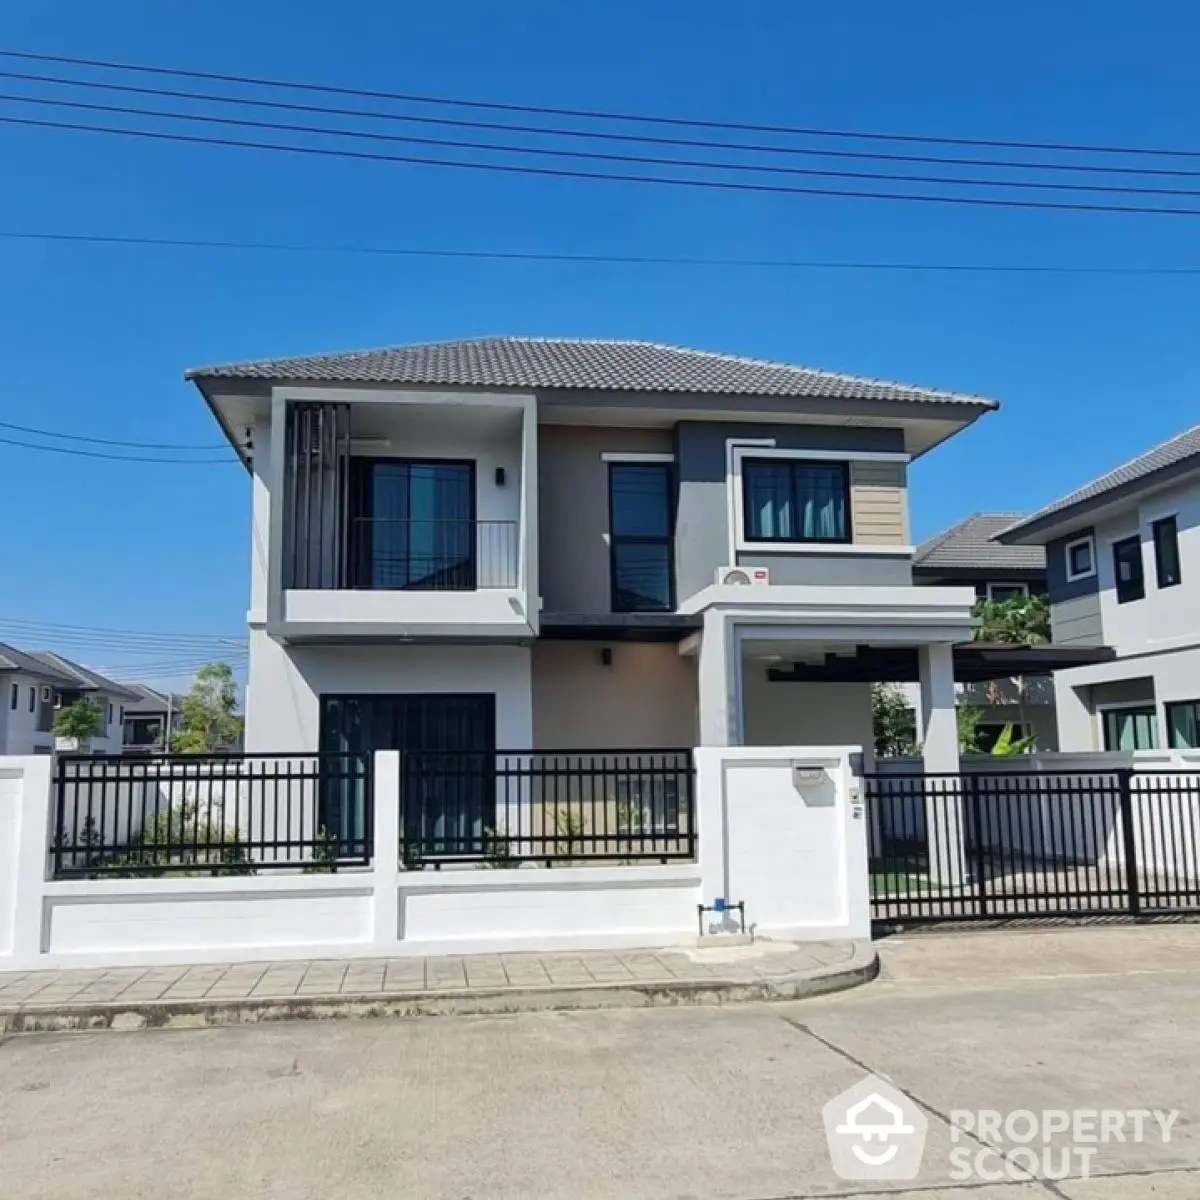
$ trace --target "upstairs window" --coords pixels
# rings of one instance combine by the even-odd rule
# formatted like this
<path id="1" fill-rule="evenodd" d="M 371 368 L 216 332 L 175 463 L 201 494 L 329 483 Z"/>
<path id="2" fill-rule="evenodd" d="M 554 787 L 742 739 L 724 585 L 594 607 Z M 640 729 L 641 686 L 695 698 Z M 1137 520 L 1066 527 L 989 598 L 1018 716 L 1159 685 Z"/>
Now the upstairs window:
<path id="1" fill-rule="evenodd" d="M 743 460 L 744 535 L 747 541 L 794 543 L 845 543 L 851 540 L 848 464 L 841 462 L 819 462 L 775 459 Z"/>
<path id="2" fill-rule="evenodd" d="M 1133 536 L 1113 543 L 1112 548 L 1117 601 L 1122 604 L 1143 599 L 1145 595 L 1145 586 L 1140 536 Z"/>
<path id="3" fill-rule="evenodd" d="M 1066 579 L 1070 582 L 1095 575 L 1095 554 L 1094 539 L 1089 535 L 1066 544 L 1064 552 L 1065 557 Z"/>
<path id="4" fill-rule="evenodd" d="M 987 599 L 1000 603 L 1019 598 L 1029 598 L 1029 587 L 1027 583 L 1019 582 L 1017 583 L 988 583 L 986 587 Z"/>
<path id="5" fill-rule="evenodd" d="M 1158 588 L 1162 589 L 1180 584 L 1182 577 L 1178 541 L 1177 520 L 1174 515 L 1154 522 L 1151 527 L 1155 552 L 1156 580 Z"/>
<path id="6" fill-rule="evenodd" d="M 673 533 L 673 471 L 668 463 L 612 463 L 609 468 L 610 506 L 611 604 L 614 612 L 669 611 L 674 610 Z"/>
<path id="7" fill-rule="evenodd" d="M 36 711 L 37 693 L 37 688 L 33 686 L 29 687 L 28 709 L 31 714 Z"/>
<path id="8" fill-rule="evenodd" d="M 18 708 L 19 700 L 19 685 L 15 683 L 11 684 L 10 699 L 10 709 L 15 710 Z"/>

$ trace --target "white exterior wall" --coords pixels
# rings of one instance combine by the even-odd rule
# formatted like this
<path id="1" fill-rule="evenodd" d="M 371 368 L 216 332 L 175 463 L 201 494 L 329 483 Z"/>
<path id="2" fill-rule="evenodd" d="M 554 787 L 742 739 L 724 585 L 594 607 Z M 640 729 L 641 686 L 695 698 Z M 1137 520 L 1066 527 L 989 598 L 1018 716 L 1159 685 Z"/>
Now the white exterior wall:
<path id="1" fill-rule="evenodd" d="M 246 751 L 251 752 L 315 751 L 319 744 L 320 697 L 324 694 L 408 694 L 493 693 L 496 698 L 496 736 L 498 749 L 524 750 L 533 746 L 530 651 L 528 647 L 507 645 L 281 645 L 262 630 L 250 630 L 250 684 L 246 698 Z"/>
<path id="2" fill-rule="evenodd" d="M 1098 576 L 1104 644 L 1112 646 L 1120 656 L 1168 651 L 1200 645 L 1200 482 L 1148 496 L 1126 514 L 1098 524 L 1095 529 Z M 1146 596 L 1141 600 L 1119 605 L 1116 595 L 1112 543 L 1137 534 L 1141 538 Z M 1156 578 L 1156 562 L 1151 528 L 1153 521 L 1176 515 L 1182 578 L 1181 584 L 1160 591 Z"/>
<path id="3" fill-rule="evenodd" d="M 54 734 L 48 731 L 43 732 L 36 729 L 37 710 L 40 705 L 41 688 L 46 685 L 44 680 L 17 674 L 4 674 L 0 692 L 0 752 L 12 755 L 29 755 L 39 752 L 39 747 L 52 751 L 54 744 Z M 11 708 L 11 690 L 14 684 L 18 686 L 17 708 Z M 34 711 L 30 712 L 29 699 L 31 687 L 35 695 Z"/>
<path id="4" fill-rule="evenodd" d="M 399 753 L 375 754 L 375 856 L 371 867 L 328 875 L 276 872 L 240 876 L 50 880 L 47 865 L 54 799 L 48 759 L 0 758 L 0 970 L 407 955 L 694 944 L 700 904 L 720 898 L 745 903 L 747 922 L 761 934 L 798 939 L 868 938 L 870 927 L 864 808 L 846 747 L 697 750 L 696 815 L 700 851 L 696 862 L 658 865 L 408 871 L 398 869 L 399 808 L 382 800 L 397 793 L 400 777 Z"/>

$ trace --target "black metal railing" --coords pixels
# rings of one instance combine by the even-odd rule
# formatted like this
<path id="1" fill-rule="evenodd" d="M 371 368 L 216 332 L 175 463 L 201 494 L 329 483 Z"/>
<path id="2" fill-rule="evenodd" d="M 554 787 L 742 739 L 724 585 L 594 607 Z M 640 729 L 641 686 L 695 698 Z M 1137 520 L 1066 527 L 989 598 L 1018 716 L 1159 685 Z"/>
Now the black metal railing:
<path id="1" fill-rule="evenodd" d="M 369 756 L 345 754 L 233 754 L 196 756 L 61 755 L 56 764 L 53 825 L 49 850 L 53 877 L 152 876 L 169 873 L 244 875 L 272 869 L 299 869 L 314 873 L 370 864 L 373 845 L 372 763 Z"/>
<path id="2" fill-rule="evenodd" d="M 694 774 L 690 750 L 671 751 L 585 751 L 405 752 L 401 760 L 401 863 L 411 869 L 457 863 L 507 867 L 530 863 L 547 865 L 656 862 L 694 859 L 696 850 Z"/>
<path id="3" fill-rule="evenodd" d="M 417 520 L 358 517 L 351 521 L 349 587 L 361 589 L 453 591 L 516 587 L 519 579 L 519 529 L 516 521 L 459 519 Z"/>
<path id="4" fill-rule="evenodd" d="M 987 767 L 954 775 L 882 772 L 864 777 L 873 917 L 880 922 L 998 920 L 1065 917 L 1160 916 L 1200 912 L 1200 772 L 1183 770 L 1086 769 L 1034 770 Z"/>

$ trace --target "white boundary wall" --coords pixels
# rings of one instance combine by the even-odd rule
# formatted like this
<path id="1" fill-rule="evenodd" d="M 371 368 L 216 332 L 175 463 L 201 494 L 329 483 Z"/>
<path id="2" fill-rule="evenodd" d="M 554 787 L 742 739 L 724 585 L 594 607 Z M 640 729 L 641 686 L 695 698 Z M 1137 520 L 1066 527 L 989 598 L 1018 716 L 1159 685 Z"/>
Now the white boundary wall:
<path id="1" fill-rule="evenodd" d="M 722 896 L 745 903 L 747 920 L 765 935 L 802 939 L 867 938 L 870 934 L 865 823 L 857 782 L 849 766 L 856 748 L 719 748 L 696 750 L 699 861 L 664 865 L 401 871 L 395 854 L 379 854 L 371 868 L 321 875 L 266 871 L 254 876 L 50 880 L 48 850 L 52 820 L 51 759 L 36 756 L 0 758 L 0 970 L 496 952 L 679 945 L 697 940 L 699 904 Z M 375 836 L 378 847 L 399 846 L 399 793 L 399 754 L 383 751 L 375 756 Z"/>

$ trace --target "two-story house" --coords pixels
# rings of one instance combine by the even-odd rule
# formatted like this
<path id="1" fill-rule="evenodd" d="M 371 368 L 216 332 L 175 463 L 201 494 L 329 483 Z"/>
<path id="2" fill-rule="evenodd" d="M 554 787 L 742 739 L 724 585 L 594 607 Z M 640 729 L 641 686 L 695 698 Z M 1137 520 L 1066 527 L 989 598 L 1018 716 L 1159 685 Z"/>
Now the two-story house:
<path id="1" fill-rule="evenodd" d="M 921 737 L 929 770 L 957 770 L 954 646 L 971 641 L 974 588 L 914 586 L 906 488 L 909 464 L 996 407 L 979 397 L 643 342 L 490 338 L 230 365 L 188 371 L 254 479 L 246 739 L 247 752 L 396 749 L 491 751 L 646 750 L 732 744 L 872 745 L 870 680 L 919 677 L 925 702 Z"/>
<path id="2" fill-rule="evenodd" d="M 178 728 L 183 697 L 177 694 L 158 690 L 143 684 L 133 683 L 127 685 L 136 698 L 123 705 L 123 752 L 129 754 L 162 753 L 171 743 L 172 734 Z"/>
<path id="3" fill-rule="evenodd" d="M 1111 645 L 1117 661 L 1058 671 L 1055 680 L 1061 750 L 1138 750 L 1200 747 L 1200 426 L 1195 426 L 1002 531 L 1000 539 L 1009 545 L 1045 546 L 1054 642 L 1069 645 Z"/>
<path id="4" fill-rule="evenodd" d="M 55 747 L 54 725 L 58 711 L 83 696 L 89 697 L 99 708 L 102 724 L 100 732 L 91 740 L 90 749 L 96 753 L 120 753 L 123 735 L 123 705 L 135 698 L 135 692 L 54 652 L 24 652 L 0 643 L 0 754 L 51 754 Z"/>
<path id="5" fill-rule="evenodd" d="M 1005 545 L 995 536 L 1021 519 L 1020 514 L 974 513 L 921 544 L 914 553 L 913 582 L 933 586 L 970 586 L 979 600 L 1005 601 L 1015 597 L 1047 594 L 1045 549 L 1039 545 Z M 1017 737 L 1034 737 L 1037 750 L 1055 750 L 1058 746 L 1054 690 L 1051 675 L 1032 674 L 960 685 L 960 701 L 982 711 L 976 732 L 980 750 L 990 751 L 1007 725 Z M 919 697 L 915 688 L 908 690 L 910 702 L 919 707 Z"/>

